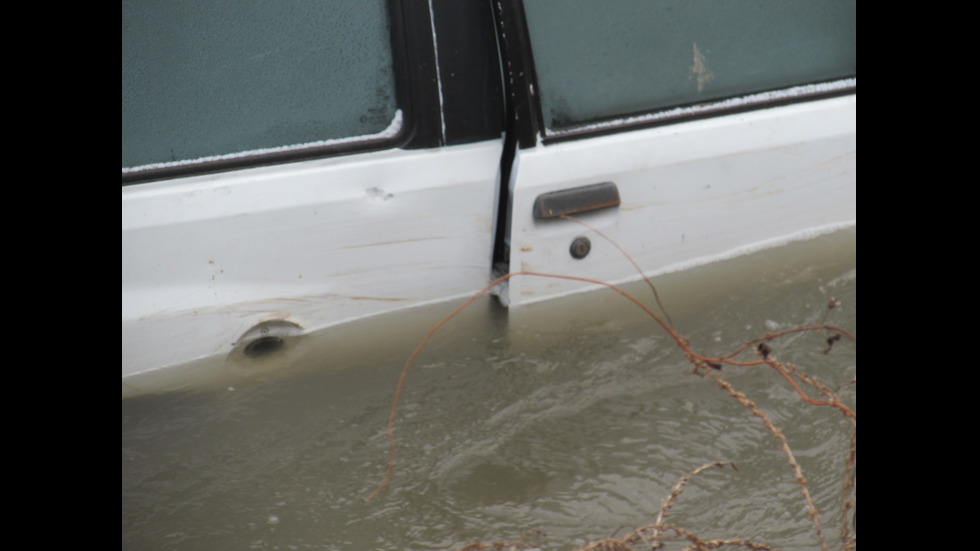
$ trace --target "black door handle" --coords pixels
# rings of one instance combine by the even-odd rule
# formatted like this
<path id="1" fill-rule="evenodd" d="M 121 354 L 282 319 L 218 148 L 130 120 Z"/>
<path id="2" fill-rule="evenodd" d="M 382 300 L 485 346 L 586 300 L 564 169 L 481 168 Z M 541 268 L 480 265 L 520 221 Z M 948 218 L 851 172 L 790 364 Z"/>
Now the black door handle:
<path id="1" fill-rule="evenodd" d="M 620 206 L 620 197 L 616 186 L 612 181 L 546 193 L 536 197 L 533 208 L 533 216 L 537 219 L 546 219 L 555 218 L 565 215 L 577 214 L 607 208 Z"/>

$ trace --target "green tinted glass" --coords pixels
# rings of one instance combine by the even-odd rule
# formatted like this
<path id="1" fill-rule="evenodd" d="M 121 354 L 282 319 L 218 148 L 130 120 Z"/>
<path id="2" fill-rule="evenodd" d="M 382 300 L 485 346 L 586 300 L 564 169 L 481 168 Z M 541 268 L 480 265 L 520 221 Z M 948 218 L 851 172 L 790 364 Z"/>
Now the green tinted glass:
<path id="1" fill-rule="evenodd" d="M 550 130 L 599 120 L 795 86 L 856 76 L 856 0 L 607 0 L 526 0 L 525 9 L 532 45 L 545 125 Z"/>
<path id="2" fill-rule="evenodd" d="M 325 0 L 270 2 L 254 0 L 160 1 L 123 0 L 122 11 L 122 169 L 212 158 L 377 134 L 387 130 L 397 117 L 387 8 L 385 0 L 331 1 Z"/>

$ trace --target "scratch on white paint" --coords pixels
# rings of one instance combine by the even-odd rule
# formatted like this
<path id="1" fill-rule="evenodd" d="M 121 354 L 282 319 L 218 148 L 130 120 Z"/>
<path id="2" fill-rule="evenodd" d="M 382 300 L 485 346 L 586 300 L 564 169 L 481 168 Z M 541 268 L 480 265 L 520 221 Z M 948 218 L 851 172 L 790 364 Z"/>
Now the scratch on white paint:
<path id="1" fill-rule="evenodd" d="M 334 145 L 347 144 L 379 139 L 386 139 L 396 137 L 401 130 L 403 123 L 403 115 L 401 109 L 397 109 L 389 126 L 382 131 L 374 134 L 344 138 L 326 140 L 268 148 L 257 149 L 220 155 L 209 156 L 193 159 L 143 165 L 135 167 L 123 167 L 122 174 L 142 172 L 146 170 L 162 168 L 194 165 L 206 162 L 239 158 L 256 155 L 280 152 L 289 152 Z"/>
<path id="2" fill-rule="evenodd" d="M 382 189 L 377 187 L 371 187 L 366 190 L 366 194 L 373 199 L 379 199 L 385 201 L 393 197 L 393 194 Z"/>

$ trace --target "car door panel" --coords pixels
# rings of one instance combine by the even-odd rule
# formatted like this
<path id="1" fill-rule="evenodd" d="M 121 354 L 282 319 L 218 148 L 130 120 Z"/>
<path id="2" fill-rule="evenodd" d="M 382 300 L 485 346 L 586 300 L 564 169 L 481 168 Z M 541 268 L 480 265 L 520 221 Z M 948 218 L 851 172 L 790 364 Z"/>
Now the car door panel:
<path id="1" fill-rule="evenodd" d="M 224 375 L 257 373 L 292 364 L 311 334 L 327 328 L 474 293 L 489 283 L 499 190 L 498 170 L 502 149 L 502 98 L 498 59 L 489 5 L 383 0 L 338 6 L 298 2 L 284 7 L 232 2 L 150 4 L 123 2 L 122 368 L 124 396 L 199 384 Z"/>
<path id="2" fill-rule="evenodd" d="M 546 273 L 620 283 L 642 277 L 618 247 L 634 258 L 645 275 L 673 271 L 748 250 L 856 224 L 856 33 L 854 0 L 804 1 L 778 6 L 760 1 L 719 5 L 713 2 L 595 3 L 571 0 L 558 12 L 545 0 L 510 0 L 496 4 L 511 116 L 510 134 L 516 145 L 508 188 L 510 221 L 499 271 Z M 582 221 L 615 241 L 615 245 L 574 220 L 535 217 L 535 203 L 547 194 L 599 185 L 615 186 L 618 203 L 576 215 Z M 515 276 L 500 288 L 500 296 L 514 311 L 522 305 L 597 287 L 583 282 L 536 276 Z"/>
<path id="3" fill-rule="evenodd" d="M 328 326 L 476 292 L 488 283 L 497 190 L 496 172 L 501 146 L 500 140 L 445 148 L 439 152 L 395 150 L 301 163 L 288 167 L 264 168 L 125 188 L 123 192 L 123 334 L 123 376 L 129 377 L 207 357 L 226 357 L 249 328 L 271 320 L 289 321 L 308 333 Z"/>
<path id="4" fill-rule="evenodd" d="M 541 194 L 603 182 L 613 182 L 620 192 L 620 206 L 582 214 L 577 217 L 609 237 L 631 255 L 647 275 L 677 270 L 751 248 L 802 237 L 856 223 L 856 99 L 854 95 L 567 142 L 522 150 L 514 186 L 510 256 L 510 271 L 541 272 L 586 277 L 616 284 L 641 277 L 613 244 L 573 221 L 560 219 L 538 220 L 533 215 L 534 202 Z M 535 277 L 512 277 L 507 298 L 512 307 L 595 287 L 574 281 Z M 586 258 L 574 259 L 568 247 L 579 236 L 589 236 L 592 246 Z"/>

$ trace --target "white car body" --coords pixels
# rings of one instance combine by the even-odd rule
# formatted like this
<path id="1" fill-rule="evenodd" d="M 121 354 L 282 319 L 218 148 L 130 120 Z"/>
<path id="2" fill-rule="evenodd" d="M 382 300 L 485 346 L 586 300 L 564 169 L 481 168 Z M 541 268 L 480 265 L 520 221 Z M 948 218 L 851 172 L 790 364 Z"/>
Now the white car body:
<path id="1" fill-rule="evenodd" d="M 830 84 L 833 94 L 818 93 L 792 101 L 735 110 L 569 140 L 549 141 L 539 134 L 536 143 L 518 147 L 510 170 L 501 170 L 507 137 L 428 148 L 392 148 L 148 180 L 122 187 L 122 369 L 123 397 L 192 385 L 207 375 L 186 366 L 233 360 L 267 342 L 272 355 L 296 339 L 348 323 L 472 296 L 494 280 L 494 239 L 507 235 L 509 270 L 571 275 L 619 284 L 641 276 L 612 244 L 571 220 L 534 218 L 533 205 L 542 194 L 601 183 L 613 183 L 621 199 L 619 205 L 574 215 L 613 239 L 651 276 L 856 224 L 856 80 Z M 583 282 L 516 276 L 493 290 L 510 310 L 535 302 L 596 288 Z M 571 241 L 584 235 L 591 240 L 591 251 L 582 259 L 568 254 Z"/>

